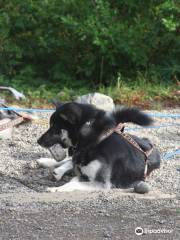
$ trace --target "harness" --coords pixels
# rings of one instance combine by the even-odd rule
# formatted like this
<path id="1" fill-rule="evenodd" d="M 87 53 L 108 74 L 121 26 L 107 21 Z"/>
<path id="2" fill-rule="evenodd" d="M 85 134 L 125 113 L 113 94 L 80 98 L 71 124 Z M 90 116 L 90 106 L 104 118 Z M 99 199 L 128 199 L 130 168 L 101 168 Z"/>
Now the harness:
<path id="1" fill-rule="evenodd" d="M 100 140 L 100 141 L 104 140 L 104 139 L 109 137 L 111 134 L 116 133 L 120 135 L 129 143 L 134 147 L 140 151 L 140 152 L 144 154 L 145 158 L 145 162 L 144 177 L 145 179 L 147 176 L 147 172 L 148 168 L 147 164 L 147 160 L 149 156 L 152 153 L 153 149 L 153 145 L 150 150 L 146 151 L 145 152 L 135 140 L 134 142 L 134 140 L 131 136 L 126 133 L 124 133 L 124 131 L 125 125 L 123 123 L 119 123 L 116 127 L 110 129 L 104 134 L 103 135 Z"/>

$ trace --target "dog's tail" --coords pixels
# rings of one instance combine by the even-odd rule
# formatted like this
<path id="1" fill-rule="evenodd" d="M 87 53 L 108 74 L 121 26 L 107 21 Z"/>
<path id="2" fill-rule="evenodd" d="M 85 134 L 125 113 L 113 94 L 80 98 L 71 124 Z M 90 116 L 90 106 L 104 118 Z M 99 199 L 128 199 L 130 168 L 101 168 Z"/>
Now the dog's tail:
<path id="1" fill-rule="evenodd" d="M 125 108 L 119 109 L 121 108 L 116 108 L 114 112 L 113 111 L 113 115 L 117 123 L 121 123 L 130 122 L 140 125 L 145 126 L 147 126 L 153 123 L 152 117 L 151 119 L 148 115 L 147 115 L 141 111 L 136 108 Z"/>

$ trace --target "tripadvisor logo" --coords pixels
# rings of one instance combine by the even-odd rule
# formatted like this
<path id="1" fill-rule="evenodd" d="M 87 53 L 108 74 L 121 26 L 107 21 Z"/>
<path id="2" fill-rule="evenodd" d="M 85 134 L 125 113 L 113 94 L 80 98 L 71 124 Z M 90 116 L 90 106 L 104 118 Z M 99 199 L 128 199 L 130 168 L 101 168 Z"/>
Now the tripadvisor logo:
<path id="1" fill-rule="evenodd" d="M 140 227 L 136 227 L 135 230 L 135 234 L 138 235 L 142 235 L 143 233 L 143 229 Z"/>
<path id="2" fill-rule="evenodd" d="M 139 236 L 145 234 L 169 234 L 173 232 L 173 229 L 162 228 L 160 229 L 152 229 L 144 228 L 144 229 L 141 227 L 136 227 L 135 230 L 135 234 Z"/>

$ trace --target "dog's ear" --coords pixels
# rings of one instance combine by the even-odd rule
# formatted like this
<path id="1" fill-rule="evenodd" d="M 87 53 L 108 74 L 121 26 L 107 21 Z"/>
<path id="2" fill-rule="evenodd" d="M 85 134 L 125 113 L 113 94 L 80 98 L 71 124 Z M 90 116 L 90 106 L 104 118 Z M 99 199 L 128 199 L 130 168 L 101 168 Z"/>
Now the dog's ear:
<path id="1" fill-rule="evenodd" d="M 60 114 L 59 112 L 60 117 L 72 124 L 78 124 L 80 122 L 82 114 L 82 110 L 78 104 L 76 103 L 69 103 L 69 104 L 65 106 L 64 104 L 64 109 L 61 109 Z"/>
<path id="2" fill-rule="evenodd" d="M 66 114 L 62 112 L 62 113 L 59 114 L 60 117 L 66 121 L 69 121 L 68 116 L 68 114 Z"/>
<path id="3" fill-rule="evenodd" d="M 56 108 L 56 109 L 60 106 L 62 106 L 62 104 L 59 100 L 55 99 L 54 99 L 51 101 L 52 103 Z"/>
<path id="4" fill-rule="evenodd" d="M 77 120 L 76 122 L 76 118 L 75 115 L 69 112 L 65 112 L 67 113 L 60 113 L 60 117 L 66 121 L 72 124 L 76 124 Z"/>

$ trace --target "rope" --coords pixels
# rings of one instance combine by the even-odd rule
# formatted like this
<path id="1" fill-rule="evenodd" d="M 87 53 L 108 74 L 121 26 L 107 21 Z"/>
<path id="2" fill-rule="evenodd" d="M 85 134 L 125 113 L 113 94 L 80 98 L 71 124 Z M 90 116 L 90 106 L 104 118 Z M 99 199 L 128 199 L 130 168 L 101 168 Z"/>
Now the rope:
<path id="1" fill-rule="evenodd" d="M 175 155 L 180 155 L 180 148 L 176 149 L 175 151 L 167 152 L 163 155 L 163 159 L 166 160 L 172 159 Z"/>
<path id="2" fill-rule="evenodd" d="M 23 108 L 7 107 L 9 108 L 4 107 L 0 107 L 0 110 L 13 110 L 19 112 L 24 112 L 22 111 L 27 112 L 53 112 L 56 110 L 52 109 L 37 109 L 27 108 Z M 180 118 L 180 114 L 174 114 L 158 113 L 149 113 L 148 115 L 152 117 L 167 118 Z"/>
<path id="3" fill-rule="evenodd" d="M 49 125 L 49 121 L 48 120 L 38 119 L 32 119 L 32 122 L 36 124 L 45 125 Z"/>
<path id="4" fill-rule="evenodd" d="M 167 114 L 163 113 L 165 114 L 161 113 L 149 113 L 148 115 L 152 117 L 167 118 L 180 118 L 180 114 Z"/>
<path id="5" fill-rule="evenodd" d="M 142 130 L 144 128 L 148 129 L 148 128 L 152 129 L 150 128 L 158 128 L 170 126 L 180 126 L 180 124 L 178 123 L 170 123 L 166 124 L 152 126 L 147 126 L 137 127 L 131 128 L 127 128 L 125 129 L 129 131 Z"/>
<path id="6" fill-rule="evenodd" d="M 5 108 L 7 107 L 0 107 L 0 110 L 11 110 L 19 112 L 53 112 L 56 110 L 52 109 L 37 109 L 25 108 L 21 108 L 9 107 Z"/>
<path id="7" fill-rule="evenodd" d="M 23 117 L 18 117 L 17 119 L 11 120 L 7 122 L 4 123 L 4 121 L 1 125 L 0 123 L 0 131 L 2 131 L 9 128 L 13 127 L 23 122 L 24 122 L 24 121 Z"/>

